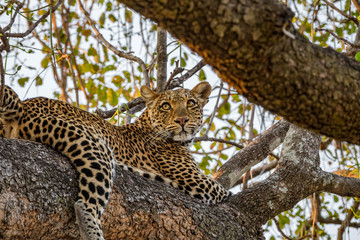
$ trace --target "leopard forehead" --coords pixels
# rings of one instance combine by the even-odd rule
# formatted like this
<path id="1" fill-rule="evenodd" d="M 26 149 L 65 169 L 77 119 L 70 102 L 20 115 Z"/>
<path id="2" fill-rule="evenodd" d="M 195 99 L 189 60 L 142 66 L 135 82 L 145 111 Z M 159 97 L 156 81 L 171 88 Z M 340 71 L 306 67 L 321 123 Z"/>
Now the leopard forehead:
<path id="1" fill-rule="evenodd" d="M 180 103 L 182 103 L 188 100 L 189 99 L 197 99 L 197 98 L 193 92 L 191 90 L 187 89 L 176 89 L 178 90 L 167 91 L 165 92 L 160 94 L 157 100 L 158 103 L 165 101 L 175 104 Z"/>

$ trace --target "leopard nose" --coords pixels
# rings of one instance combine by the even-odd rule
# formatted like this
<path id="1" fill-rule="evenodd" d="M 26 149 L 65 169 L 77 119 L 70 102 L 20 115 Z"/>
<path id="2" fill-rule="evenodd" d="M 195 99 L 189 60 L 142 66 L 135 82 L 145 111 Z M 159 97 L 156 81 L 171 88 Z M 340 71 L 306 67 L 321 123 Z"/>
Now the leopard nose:
<path id="1" fill-rule="evenodd" d="M 186 123 L 187 122 L 189 121 L 189 117 L 182 117 L 180 118 L 176 118 L 174 121 L 182 126 L 184 126 Z"/>

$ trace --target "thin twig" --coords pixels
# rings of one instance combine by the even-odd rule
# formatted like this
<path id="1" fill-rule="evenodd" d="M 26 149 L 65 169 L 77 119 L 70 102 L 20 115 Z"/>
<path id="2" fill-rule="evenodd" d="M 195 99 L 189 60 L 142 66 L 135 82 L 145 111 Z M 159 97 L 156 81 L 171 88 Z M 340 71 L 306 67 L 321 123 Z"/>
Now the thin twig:
<path id="1" fill-rule="evenodd" d="M 96 111 L 95 112 L 101 117 L 105 119 L 113 116 L 118 109 L 119 111 L 120 112 L 124 112 L 128 110 L 126 109 L 131 109 L 139 105 L 143 106 L 142 107 L 142 110 L 145 106 L 145 102 L 142 97 L 138 97 L 123 105 L 118 108 L 115 108 L 108 111 L 104 111 L 100 109 L 96 109 Z M 139 112 L 141 110 L 140 108 Z"/>
<path id="2" fill-rule="evenodd" d="M 248 142 L 252 142 L 253 138 L 254 138 L 253 127 L 254 120 L 255 106 L 256 108 L 255 104 L 251 104 L 250 122 L 249 123 L 249 137 Z M 247 185 L 249 177 L 250 172 L 250 168 L 249 170 L 245 172 L 243 179 L 243 190 L 247 189 Z"/>
<path id="3" fill-rule="evenodd" d="M 71 56 L 66 55 L 66 58 L 69 64 L 70 71 L 71 73 L 71 77 L 73 81 L 75 91 L 76 101 L 76 105 L 77 107 L 81 106 L 79 104 L 79 96 L 77 84 L 73 65 L 72 60 L 70 57 Z"/>
<path id="4" fill-rule="evenodd" d="M 334 5 L 328 1 L 327 0 L 323 0 L 326 4 L 336 11 L 343 16 L 351 20 L 359 27 L 359 20 L 358 22 L 357 18 L 351 16 L 347 14 L 341 10 L 339 9 Z"/>
<path id="5" fill-rule="evenodd" d="M 337 36 L 334 32 L 327 29 L 320 28 L 316 28 L 315 30 L 316 32 L 319 31 L 325 31 L 332 35 L 335 38 L 341 41 L 342 41 L 347 44 L 351 46 L 352 47 L 360 47 L 358 46 L 357 46 L 344 38 Z"/>
<path id="6" fill-rule="evenodd" d="M 215 142 L 213 141 L 224 143 L 230 145 L 235 146 L 240 149 L 244 148 L 244 146 L 240 144 L 230 141 L 222 139 L 212 137 L 202 136 L 203 137 L 198 137 L 194 138 L 193 142 L 206 141 L 211 141 Z"/>
<path id="7" fill-rule="evenodd" d="M 10 20 L 9 24 L 3 28 L 3 31 L 6 32 L 11 28 L 14 22 L 17 15 L 22 7 L 23 7 L 24 3 L 23 1 L 23 3 L 16 1 L 17 5 L 17 6 L 13 15 L 11 19 Z"/>
<path id="8" fill-rule="evenodd" d="M 22 38 L 26 36 L 32 32 L 38 25 L 40 23 L 47 17 L 49 16 L 50 12 L 53 12 L 62 4 L 63 0 L 59 0 L 55 6 L 50 9 L 52 10 L 45 13 L 45 14 L 40 17 L 37 21 L 30 26 L 28 30 L 23 33 L 7 33 L 6 35 L 7 37 Z"/>
<path id="9" fill-rule="evenodd" d="M 235 186 L 241 184 L 244 182 L 244 178 L 248 178 L 246 179 L 249 180 L 251 175 L 251 178 L 254 178 L 258 176 L 262 175 L 262 174 L 270 171 L 276 167 L 277 167 L 278 163 L 279 162 L 274 160 L 269 163 L 251 170 L 250 174 L 245 175 L 245 174 L 233 185 Z"/>
<path id="10" fill-rule="evenodd" d="M 179 60 L 178 60 L 176 61 L 175 62 L 175 68 L 171 74 L 166 84 L 164 89 L 167 90 L 171 82 L 175 76 L 183 72 L 185 68 L 180 67 L 178 66 L 179 64 Z"/>
<path id="11" fill-rule="evenodd" d="M 160 27 L 158 27 L 157 36 L 157 80 L 156 78 L 157 84 L 156 91 L 158 92 L 162 92 L 166 90 L 167 70 L 167 34 L 166 30 Z"/>
<path id="12" fill-rule="evenodd" d="M 8 52 L 10 51 L 10 47 L 6 33 L 3 31 L 1 27 L 0 28 L 0 40 L 1 40 L 3 44 L 1 45 L 0 46 L 0 53 L 4 50 Z"/>
<path id="13" fill-rule="evenodd" d="M 137 62 L 139 64 L 143 71 L 143 75 L 145 83 L 146 86 L 150 87 L 150 83 L 146 66 L 143 60 L 138 57 L 132 55 L 132 54 L 121 51 L 108 42 L 99 31 L 96 26 L 93 20 L 91 19 L 89 14 L 85 9 L 81 1 L 77 0 L 78 3 L 81 11 L 84 13 L 85 17 L 90 25 L 94 31 L 98 39 L 109 49 L 115 54 L 120 57 L 123 58 L 133 61 Z"/>
<path id="14" fill-rule="evenodd" d="M 229 146 L 227 147 L 226 147 L 222 149 L 211 151 L 202 152 L 196 151 L 191 151 L 192 154 L 205 155 L 213 154 L 217 154 L 221 152 L 229 149 L 233 147 L 234 146 Z"/>
<path id="15" fill-rule="evenodd" d="M 208 136 L 208 133 L 210 129 L 213 122 L 214 116 L 215 118 L 216 113 L 218 110 L 217 108 L 221 94 L 221 92 L 223 88 L 223 83 L 221 80 L 220 87 L 218 95 L 215 106 L 214 105 L 214 110 L 211 116 L 209 123 L 209 125 L 205 133 L 204 132 L 204 136 Z"/>
<path id="16" fill-rule="evenodd" d="M 177 87 L 181 87 L 181 85 L 198 71 L 207 64 L 203 61 L 205 60 L 201 60 L 200 62 L 195 65 L 195 66 L 182 76 L 178 78 L 173 79 L 172 83 L 169 85 L 168 89 L 173 89 Z"/>
<path id="17" fill-rule="evenodd" d="M 313 240 L 318 239 L 318 231 L 315 230 L 317 230 L 318 214 L 321 209 L 320 206 L 319 196 L 317 193 L 313 193 L 312 198 L 311 217 L 312 221 L 312 225 L 311 236 Z"/>
<path id="18" fill-rule="evenodd" d="M 3 105 L 4 92 L 5 84 L 5 74 L 3 66 L 3 61 L 2 54 L 0 51 L 0 76 L 1 80 L 0 93 L 0 107 L 4 106 Z"/>
<path id="19" fill-rule="evenodd" d="M 274 218 L 272 220 L 274 221 L 277 228 L 277 229 L 283 237 L 285 239 L 289 240 L 293 240 L 293 239 L 289 237 L 281 230 L 279 222 Z"/>
<path id="20" fill-rule="evenodd" d="M 311 41 L 313 44 L 314 40 L 314 30 L 313 26 L 315 21 L 315 17 L 317 17 L 317 14 L 320 9 L 320 5 L 321 6 L 320 4 L 317 10 L 316 9 L 316 8 L 318 5 L 320 1 L 321 0 L 317 0 L 317 2 L 311 6 L 315 7 L 314 8 L 313 15 L 312 14 L 311 29 L 311 34 L 310 32 L 311 37 Z"/>
<path id="21" fill-rule="evenodd" d="M 353 209 L 349 211 L 344 220 L 341 224 L 340 228 L 338 229 L 338 233 L 337 240 L 343 240 L 343 234 L 345 230 L 350 224 L 350 222 L 354 216 L 354 213 L 352 212 L 356 212 L 359 208 L 360 202 L 355 200 L 355 201 L 351 208 Z"/>
<path id="22" fill-rule="evenodd" d="M 86 103 L 86 108 L 87 112 L 89 110 L 90 98 L 86 90 L 85 84 L 81 76 L 80 70 L 76 61 L 75 53 L 74 50 L 70 37 L 68 21 L 69 9 L 66 9 L 67 15 L 64 20 L 64 27 L 65 33 L 67 40 L 67 42 L 66 42 L 69 47 L 71 53 L 69 57 L 69 58 L 73 60 L 73 64 L 77 73 L 77 78 L 80 84 L 82 92 L 84 93 L 86 99 L 87 105 Z"/>

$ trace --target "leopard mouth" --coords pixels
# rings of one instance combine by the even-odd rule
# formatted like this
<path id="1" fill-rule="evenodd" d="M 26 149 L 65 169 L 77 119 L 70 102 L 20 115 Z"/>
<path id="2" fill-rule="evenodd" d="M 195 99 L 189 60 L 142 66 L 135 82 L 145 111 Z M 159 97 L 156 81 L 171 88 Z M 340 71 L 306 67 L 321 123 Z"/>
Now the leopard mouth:
<path id="1" fill-rule="evenodd" d="M 183 141 L 188 141 L 193 139 L 193 135 L 187 131 L 183 129 L 181 131 L 173 135 L 173 140 L 176 141 L 185 142 Z"/>

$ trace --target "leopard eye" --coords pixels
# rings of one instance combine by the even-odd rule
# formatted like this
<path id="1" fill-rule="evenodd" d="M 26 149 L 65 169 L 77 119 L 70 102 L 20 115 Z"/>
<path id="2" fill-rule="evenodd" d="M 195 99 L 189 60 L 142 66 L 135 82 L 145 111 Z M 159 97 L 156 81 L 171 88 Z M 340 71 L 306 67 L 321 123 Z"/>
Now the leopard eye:
<path id="1" fill-rule="evenodd" d="M 190 99 L 189 101 L 188 99 L 187 106 L 188 107 L 192 107 L 196 105 L 196 102 L 194 100 Z"/>
<path id="2" fill-rule="evenodd" d="M 166 110 L 170 110 L 171 109 L 171 105 L 168 103 L 166 102 L 161 105 L 161 109 Z"/>

